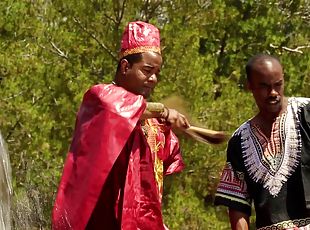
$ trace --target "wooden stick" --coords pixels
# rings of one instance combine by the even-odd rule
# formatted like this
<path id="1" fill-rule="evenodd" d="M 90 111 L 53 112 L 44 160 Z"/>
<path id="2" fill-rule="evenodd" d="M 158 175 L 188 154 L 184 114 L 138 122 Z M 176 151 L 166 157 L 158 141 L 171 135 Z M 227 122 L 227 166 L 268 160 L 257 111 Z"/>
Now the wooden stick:
<path id="1" fill-rule="evenodd" d="M 194 126 L 191 126 L 187 129 L 183 131 L 193 138 L 204 143 L 218 144 L 222 143 L 227 140 L 227 136 L 224 132 L 220 131 L 217 131 L 203 128 Z"/>

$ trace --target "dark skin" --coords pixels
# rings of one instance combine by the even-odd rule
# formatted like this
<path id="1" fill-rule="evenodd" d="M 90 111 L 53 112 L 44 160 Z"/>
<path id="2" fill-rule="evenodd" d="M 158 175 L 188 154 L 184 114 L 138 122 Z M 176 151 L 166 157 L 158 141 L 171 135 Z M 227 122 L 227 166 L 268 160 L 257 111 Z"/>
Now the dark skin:
<path id="1" fill-rule="evenodd" d="M 122 59 L 120 63 L 120 67 L 116 74 L 114 81 L 117 85 L 122 87 L 127 90 L 137 95 L 141 95 L 145 98 L 148 98 L 158 82 L 159 75 L 162 63 L 162 57 L 160 54 L 153 52 L 146 52 L 142 54 L 142 60 L 134 64 L 130 64 L 126 59 Z M 184 115 L 173 109 L 165 108 L 164 112 L 155 116 L 158 118 L 165 118 L 167 123 L 168 121 L 173 128 L 184 129 L 188 128 L 190 126 L 188 121 Z M 154 114 L 149 114 L 146 110 L 140 119 L 145 119 L 154 117 Z"/>
<path id="2" fill-rule="evenodd" d="M 249 228 L 249 216 L 241 212 L 231 209 L 229 209 L 229 215 L 231 227 L 232 230 L 248 230 Z"/>
<path id="3" fill-rule="evenodd" d="M 269 138 L 271 134 L 272 126 L 276 118 L 284 112 L 287 106 L 287 99 L 284 95 L 284 80 L 282 66 L 278 61 L 274 59 L 264 60 L 264 62 L 259 64 L 258 65 L 251 75 L 250 81 L 248 81 L 248 87 L 252 94 L 254 98 L 259 109 L 259 113 L 251 120 L 252 124 L 258 125 L 265 135 L 265 136 Z"/>
<path id="4" fill-rule="evenodd" d="M 267 138 L 270 138 L 273 125 L 277 117 L 281 115 L 286 109 L 287 105 L 287 99 L 284 95 L 284 83 L 283 70 L 281 64 L 275 59 L 269 58 L 271 59 L 264 59 L 263 61 L 256 64 L 247 83 L 247 87 L 251 92 L 259 109 L 259 111 L 257 115 L 251 119 L 250 123 L 258 126 Z M 249 230 L 249 216 L 244 213 L 231 209 L 229 209 L 229 214 L 231 226 L 232 230 Z"/>

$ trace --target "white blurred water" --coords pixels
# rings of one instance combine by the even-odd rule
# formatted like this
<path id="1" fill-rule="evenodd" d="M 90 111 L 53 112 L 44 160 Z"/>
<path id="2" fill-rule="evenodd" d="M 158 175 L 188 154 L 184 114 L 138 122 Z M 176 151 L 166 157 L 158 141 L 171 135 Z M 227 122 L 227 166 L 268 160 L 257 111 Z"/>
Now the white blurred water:
<path id="1" fill-rule="evenodd" d="M 11 172 L 10 162 L 7 150 L 6 144 L 2 136 L 1 131 L 0 133 L 0 230 L 9 230 L 11 229 L 10 206 L 12 193 Z"/>

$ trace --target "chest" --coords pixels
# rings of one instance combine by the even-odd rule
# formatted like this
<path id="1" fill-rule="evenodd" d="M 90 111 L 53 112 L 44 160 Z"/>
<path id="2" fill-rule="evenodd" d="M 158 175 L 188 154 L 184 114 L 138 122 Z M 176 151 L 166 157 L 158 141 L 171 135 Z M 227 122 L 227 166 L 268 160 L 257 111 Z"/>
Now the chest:
<path id="1" fill-rule="evenodd" d="M 145 142 L 146 146 L 150 149 L 151 154 L 154 160 L 156 159 L 165 160 L 164 148 L 165 144 L 165 140 L 164 127 L 161 127 L 161 125 L 151 119 L 147 120 L 146 120 L 141 123 L 141 128 L 145 138 Z"/>
<path id="2" fill-rule="evenodd" d="M 292 114 L 285 114 L 279 118 L 273 124 L 270 131 L 270 135 L 266 137 L 265 133 L 260 126 L 248 124 L 247 128 L 243 130 L 242 139 L 242 154 L 245 166 L 250 178 L 255 182 L 262 184 L 264 188 L 268 190 L 271 195 L 276 196 L 279 192 L 283 185 L 292 174 L 300 163 L 301 151 L 301 146 L 302 146 L 298 124 L 292 116 Z"/>

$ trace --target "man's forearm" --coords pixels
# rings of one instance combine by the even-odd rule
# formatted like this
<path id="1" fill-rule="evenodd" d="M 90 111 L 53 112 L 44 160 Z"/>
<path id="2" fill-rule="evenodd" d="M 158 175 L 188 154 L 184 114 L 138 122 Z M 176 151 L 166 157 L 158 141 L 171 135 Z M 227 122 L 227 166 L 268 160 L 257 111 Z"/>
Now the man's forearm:
<path id="1" fill-rule="evenodd" d="M 249 216 L 244 213 L 240 212 L 235 210 L 229 209 L 229 216 L 231 225 L 231 229 L 234 230 L 249 230 Z"/>

